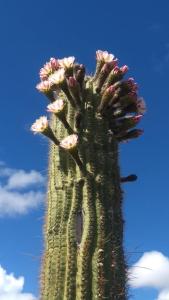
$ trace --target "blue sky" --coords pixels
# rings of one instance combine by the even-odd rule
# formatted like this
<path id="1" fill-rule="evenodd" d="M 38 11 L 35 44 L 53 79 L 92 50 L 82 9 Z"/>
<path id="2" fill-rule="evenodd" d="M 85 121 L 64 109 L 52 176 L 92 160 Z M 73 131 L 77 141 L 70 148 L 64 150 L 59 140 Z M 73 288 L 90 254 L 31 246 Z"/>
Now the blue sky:
<path id="1" fill-rule="evenodd" d="M 100 49 L 107 50 L 119 58 L 121 65 L 126 64 L 130 67 L 129 75 L 133 76 L 139 84 L 139 92 L 146 100 L 148 111 L 140 125 L 145 131 L 144 135 L 138 139 L 127 144 L 123 144 L 120 149 L 120 158 L 122 174 L 137 173 L 138 181 L 134 183 L 124 185 L 125 237 L 125 245 L 130 267 L 148 252 L 154 267 L 159 258 L 159 267 L 163 275 L 164 270 L 162 262 L 169 257 L 169 240 L 167 232 L 169 225 L 169 203 L 168 176 L 169 162 L 168 158 L 169 148 L 169 120 L 168 116 L 169 104 L 168 76 L 169 70 L 169 0 L 129 1 L 56 1 L 52 0 L 44 1 L 0 0 L 0 36 L 1 40 L 0 55 L 1 59 L 0 132 L 1 139 L 0 148 L 0 231 L 1 242 L 0 253 L 0 278 L 7 278 L 7 274 L 13 273 L 10 278 L 15 278 L 16 284 L 12 291 L 14 298 L 3 298 L 4 289 L 0 281 L 0 300 L 16 300 L 31 300 L 38 294 L 40 259 L 43 250 L 42 229 L 44 211 L 43 206 L 48 157 L 48 145 L 45 139 L 33 136 L 29 131 L 30 126 L 35 119 L 44 113 L 47 103 L 45 98 L 35 90 L 35 86 L 39 79 L 38 74 L 40 67 L 51 57 L 62 57 L 74 55 L 79 62 L 86 64 L 88 72 L 93 72 L 95 65 L 95 50 Z M 169 300 L 169 296 L 159 294 L 169 290 L 169 283 L 158 285 L 160 278 L 152 273 L 156 277 L 154 282 L 140 282 L 135 284 L 141 288 L 131 290 L 132 298 L 138 300 L 148 299 Z M 19 280 L 20 275 L 24 277 L 25 283 Z"/>

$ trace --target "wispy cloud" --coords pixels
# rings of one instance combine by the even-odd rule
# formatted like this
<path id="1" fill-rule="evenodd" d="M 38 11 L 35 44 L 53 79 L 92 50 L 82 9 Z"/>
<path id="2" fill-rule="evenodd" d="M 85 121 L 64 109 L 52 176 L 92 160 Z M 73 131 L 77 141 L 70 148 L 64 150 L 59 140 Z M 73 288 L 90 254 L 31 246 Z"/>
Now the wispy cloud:
<path id="1" fill-rule="evenodd" d="M 19 189 L 26 188 L 29 186 L 31 186 L 37 184 L 43 184 L 44 182 L 44 177 L 38 172 L 34 170 L 29 171 L 31 172 L 26 172 L 23 170 L 18 170 L 11 174 L 8 180 L 7 187 L 9 189 Z"/>
<path id="2" fill-rule="evenodd" d="M 15 169 L 8 168 L 4 162 L 0 161 L 0 177 L 7 177 L 11 175 L 15 172 Z"/>
<path id="3" fill-rule="evenodd" d="M 30 210 L 37 207 L 41 203 L 44 198 L 44 194 L 42 190 L 44 183 L 45 179 L 40 173 L 35 170 L 31 170 L 29 171 L 13 169 L 8 167 L 3 163 L 1 161 L 0 166 L 0 176 L 1 180 L 0 185 L 0 217 L 7 215 L 11 216 L 19 214 L 25 214 Z"/>
<path id="4" fill-rule="evenodd" d="M 1 266 L 0 267 L 0 300 L 37 300 L 37 299 L 33 294 L 29 293 L 25 293 L 23 292 L 24 284 L 24 277 L 21 276 L 17 278 L 15 276 L 13 273 L 8 274 L 6 270 Z"/>
<path id="5" fill-rule="evenodd" d="M 9 191 L 4 187 L 0 187 L 0 217 L 4 216 L 5 215 L 12 216 L 18 214 L 23 214 L 27 213 L 30 209 L 36 208 L 42 201 L 44 197 L 44 193 L 37 191 L 33 191 L 25 192 L 25 193 L 13 191 Z"/>
<path id="6" fill-rule="evenodd" d="M 130 268 L 129 273 L 129 284 L 134 288 L 149 287 L 157 289 L 159 292 L 158 296 L 156 300 L 169 300 L 169 258 L 165 256 L 160 252 L 156 251 L 151 251 L 153 252 L 148 252 L 144 253 L 142 257 Z"/>

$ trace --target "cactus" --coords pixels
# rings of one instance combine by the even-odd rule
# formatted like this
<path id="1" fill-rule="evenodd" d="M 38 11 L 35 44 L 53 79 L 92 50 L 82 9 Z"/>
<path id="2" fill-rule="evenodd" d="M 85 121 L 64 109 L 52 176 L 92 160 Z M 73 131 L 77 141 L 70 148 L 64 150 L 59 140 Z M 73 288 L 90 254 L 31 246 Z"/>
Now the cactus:
<path id="1" fill-rule="evenodd" d="M 47 204 L 44 229 L 45 239 L 45 251 L 43 258 L 41 272 L 41 300 L 92 300 L 96 299 L 101 300 L 106 299 L 123 300 L 127 299 L 127 265 L 123 245 L 123 206 L 121 184 L 123 182 L 136 180 L 137 175 L 131 175 L 121 178 L 118 163 L 118 148 L 120 142 L 138 137 L 143 131 L 134 128 L 145 111 L 145 101 L 137 96 L 137 86 L 132 77 L 126 80 L 122 79 L 128 70 L 128 66 L 117 67 L 118 60 L 106 51 L 97 50 L 96 55 L 96 70 L 93 76 L 86 75 L 84 65 L 76 63 L 74 57 L 59 59 L 51 58 L 40 71 L 41 82 L 37 85 L 37 89 L 48 97 L 50 103 L 47 110 L 52 114 L 49 122 L 45 116 L 37 120 L 30 128 L 36 133 L 41 133 L 51 139 L 50 148 L 48 181 Z"/>

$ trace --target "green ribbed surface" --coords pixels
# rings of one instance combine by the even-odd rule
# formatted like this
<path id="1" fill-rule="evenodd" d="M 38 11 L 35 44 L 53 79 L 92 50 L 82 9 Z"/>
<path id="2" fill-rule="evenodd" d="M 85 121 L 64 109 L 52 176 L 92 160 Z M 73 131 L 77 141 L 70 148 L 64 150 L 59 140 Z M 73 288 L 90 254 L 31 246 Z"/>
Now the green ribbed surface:
<path id="1" fill-rule="evenodd" d="M 68 153 L 61 151 L 56 147 L 51 145 L 50 149 L 49 172 L 49 178 L 45 226 L 45 255 L 44 253 L 41 275 L 41 300 L 101 300 L 105 299 L 122 300 L 126 299 L 126 293 L 125 289 L 126 279 L 125 263 L 123 249 L 122 193 L 120 187 L 120 181 L 118 163 L 118 148 L 115 140 L 110 140 L 108 133 L 108 126 L 105 119 L 99 117 L 96 109 L 100 100 L 97 94 L 93 93 L 92 83 L 88 82 L 85 94 L 85 100 L 83 120 L 83 127 L 79 132 L 79 154 L 82 161 L 86 168 L 86 172 L 82 174 Z M 60 140 L 68 135 L 67 131 L 59 121 L 52 118 L 52 127 L 58 139 Z M 69 123 L 74 130 L 74 119 L 75 111 L 68 105 L 67 119 Z M 82 216 L 82 228 L 81 237 L 77 236 L 81 230 L 77 229 L 78 216 Z"/>

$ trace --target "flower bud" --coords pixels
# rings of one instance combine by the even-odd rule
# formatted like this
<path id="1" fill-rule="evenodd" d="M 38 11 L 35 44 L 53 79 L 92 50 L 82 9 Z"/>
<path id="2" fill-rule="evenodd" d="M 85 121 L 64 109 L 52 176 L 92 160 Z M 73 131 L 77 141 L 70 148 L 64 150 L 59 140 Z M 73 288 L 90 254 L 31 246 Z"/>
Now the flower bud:
<path id="1" fill-rule="evenodd" d="M 81 89 L 82 88 L 85 76 L 85 66 L 82 64 L 78 65 L 80 64 L 76 64 L 75 66 L 74 64 L 74 76 L 80 85 Z"/>
<path id="2" fill-rule="evenodd" d="M 137 123 L 142 119 L 143 115 L 137 115 L 133 117 L 133 121 Z"/>
<path id="3" fill-rule="evenodd" d="M 113 85 L 111 85 L 111 86 L 107 88 L 104 92 L 102 96 L 100 105 L 99 106 L 98 111 L 101 112 L 107 107 L 110 101 L 113 97 L 115 92 L 115 89 Z"/>
<path id="4" fill-rule="evenodd" d="M 119 102 L 120 104 L 123 108 L 127 107 L 132 104 L 136 104 L 137 102 L 137 95 L 132 93 L 130 93 L 124 96 L 119 98 Z"/>
<path id="5" fill-rule="evenodd" d="M 127 65 L 125 65 L 121 67 L 120 70 L 123 74 L 126 74 L 128 72 L 129 68 Z"/>
<path id="6" fill-rule="evenodd" d="M 50 61 L 50 63 L 52 71 L 54 71 L 58 69 L 59 68 L 59 64 L 58 60 L 54 59 L 56 58 L 51 58 Z"/>
<path id="7" fill-rule="evenodd" d="M 130 87 L 131 92 L 136 92 L 138 90 L 138 86 L 136 82 L 135 83 L 134 78 L 130 78 L 125 82 L 127 82 L 129 89 Z"/>
<path id="8" fill-rule="evenodd" d="M 145 102 L 143 98 L 139 98 L 137 102 L 137 112 L 140 114 L 144 114 L 146 111 L 146 106 Z"/>
<path id="9" fill-rule="evenodd" d="M 126 65 L 120 68 L 117 66 L 116 65 L 110 73 L 107 79 L 106 84 L 108 86 L 112 85 L 121 80 L 126 72 L 128 71 L 128 67 Z"/>
<path id="10" fill-rule="evenodd" d="M 68 86 L 73 89 L 76 89 L 78 85 L 77 80 L 73 77 L 69 77 L 68 82 Z"/>
<path id="11" fill-rule="evenodd" d="M 67 80 L 67 84 L 71 95 L 76 105 L 76 107 L 81 108 L 81 102 L 82 98 L 80 88 L 80 86 L 76 79 L 74 77 L 70 76 Z"/>
<path id="12" fill-rule="evenodd" d="M 112 62 L 106 62 L 101 69 L 100 74 L 99 72 L 98 78 L 96 84 L 96 91 L 99 92 L 100 92 L 101 89 L 105 81 L 110 73 L 114 67 L 115 64 L 114 61 L 110 61 Z"/>
<path id="13" fill-rule="evenodd" d="M 132 130 L 131 130 L 125 133 L 117 135 L 116 137 L 119 142 L 124 141 L 130 140 L 131 139 L 136 138 L 143 134 L 144 131 L 140 129 L 134 129 Z"/>
<path id="14" fill-rule="evenodd" d="M 119 135 L 120 134 L 124 135 L 123 134 L 123 133 L 130 129 L 134 127 L 138 124 L 142 117 L 142 115 L 139 115 L 135 116 L 127 116 L 123 118 L 121 118 L 119 119 L 114 122 L 114 129 L 112 126 L 112 129 L 114 133 Z"/>

